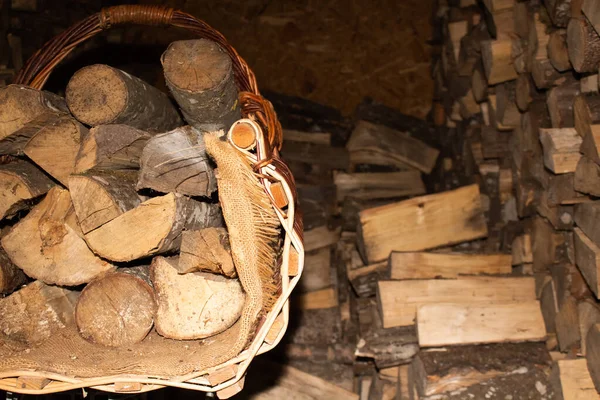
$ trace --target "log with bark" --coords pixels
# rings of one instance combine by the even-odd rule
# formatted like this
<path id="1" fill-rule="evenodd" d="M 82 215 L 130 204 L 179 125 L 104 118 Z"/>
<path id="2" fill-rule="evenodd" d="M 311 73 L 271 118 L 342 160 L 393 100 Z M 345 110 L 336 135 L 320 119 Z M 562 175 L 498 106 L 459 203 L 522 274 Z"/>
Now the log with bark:
<path id="1" fill-rule="evenodd" d="M 33 200 L 44 194 L 54 186 L 54 182 L 43 173 L 40 169 L 28 162 L 21 160 L 16 160 L 11 163 L 0 165 L 0 219 L 11 218 L 21 210 L 29 208 L 32 204 Z"/>
<path id="2" fill-rule="evenodd" d="M 150 132 L 165 132 L 182 125 L 182 121 L 175 106 L 170 101 L 167 95 L 143 81 L 125 72 L 106 65 L 97 64 L 82 68 L 73 75 L 66 88 L 66 100 L 71 112 L 79 121 L 92 126 L 107 124 L 124 124 Z"/>
<path id="3" fill-rule="evenodd" d="M 188 123 L 203 132 L 212 131 L 223 129 L 228 130 L 232 123 L 241 117 L 240 104 L 234 74 L 233 64 L 230 55 L 215 42 L 203 39 L 195 40 L 177 41 L 170 44 L 161 59 L 166 82 L 173 96 L 181 108 L 184 117 Z"/>

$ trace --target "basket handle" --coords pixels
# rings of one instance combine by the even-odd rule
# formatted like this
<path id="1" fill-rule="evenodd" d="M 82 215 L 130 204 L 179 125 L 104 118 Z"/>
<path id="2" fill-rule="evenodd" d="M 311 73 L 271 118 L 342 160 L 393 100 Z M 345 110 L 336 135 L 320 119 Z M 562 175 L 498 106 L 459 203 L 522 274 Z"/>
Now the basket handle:
<path id="1" fill-rule="evenodd" d="M 27 85 L 36 89 L 41 89 L 44 85 L 55 67 L 74 50 L 76 46 L 101 32 L 114 26 L 130 24 L 168 27 L 172 26 L 185 29 L 200 37 L 217 42 L 220 46 L 232 58 L 235 79 L 240 93 L 240 100 L 243 116 L 255 119 L 261 124 L 266 135 L 272 151 L 280 150 L 282 142 L 282 129 L 271 103 L 260 95 L 257 85 L 255 76 L 247 64 L 227 41 L 223 35 L 205 22 L 196 18 L 189 14 L 168 7 L 149 5 L 121 5 L 103 9 L 72 26 L 49 41 L 29 59 L 16 76 L 14 83 Z"/>

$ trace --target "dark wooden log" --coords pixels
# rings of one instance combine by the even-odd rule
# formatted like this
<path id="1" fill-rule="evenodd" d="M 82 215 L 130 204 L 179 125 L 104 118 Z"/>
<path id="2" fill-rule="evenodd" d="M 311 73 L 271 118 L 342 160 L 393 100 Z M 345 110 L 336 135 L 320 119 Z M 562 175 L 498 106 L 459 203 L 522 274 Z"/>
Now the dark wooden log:
<path id="1" fill-rule="evenodd" d="M 73 75 L 66 88 L 66 97 L 69 108 L 75 117 L 82 122 L 92 126 L 104 124 L 125 124 L 133 127 L 151 132 L 165 132 L 182 125 L 182 121 L 177 111 L 166 94 L 151 86 L 145 82 L 122 71 L 106 65 L 97 64 L 82 68 Z"/>
<path id="2" fill-rule="evenodd" d="M 201 131 L 215 131 L 221 129 L 227 130 L 241 115 L 237 89 L 234 77 L 233 66 L 230 56 L 215 42 L 204 39 L 194 40 L 178 41 L 171 43 L 161 58 L 166 81 L 186 120 L 189 124 Z"/>

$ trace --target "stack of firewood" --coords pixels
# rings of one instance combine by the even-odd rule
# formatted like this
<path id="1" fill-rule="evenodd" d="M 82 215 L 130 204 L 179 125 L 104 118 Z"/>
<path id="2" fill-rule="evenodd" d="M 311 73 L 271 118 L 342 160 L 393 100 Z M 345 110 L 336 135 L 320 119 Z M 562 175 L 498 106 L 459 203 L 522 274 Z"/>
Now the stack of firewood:
<path id="1" fill-rule="evenodd" d="M 3 221 L 0 252 L 0 293 L 7 296 L 0 300 L 0 334 L 2 342 L 34 346 L 46 340 L 55 330 L 75 322 L 81 335 L 91 342 L 111 346 L 131 345 L 144 339 L 153 326 L 159 334 L 171 339 L 202 339 L 228 329 L 239 317 L 246 298 L 234 269 L 229 240 L 216 192 L 215 164 L 209 156 L 204 139 L 207 134 L 227 129 L 241 116 L 231 58 L 215 42 L 204 40 L 172 42 L 161 59 L 168 86 L 179 107 L 164 93 L 128 73 L 105 65 L 92 65 L 79 70 L 67 84 L 66 98 L 20 85 L 12 85 L 0 90 L 0 216 Z"/>
<path id="2" fill-rule="evenodd" d="M 486 0 L 477 4 L 473 1 L 439 1 L 437 14 L 439 44 L 433 64 L 437 101 L 434 105 L 433 116 L 437 125 L 446 127 L 449 134 L 463 145 L 454 154 L 454 167 L 473 174 L 489 201 L 491 224 L 498 249 L 512 252 L 513 272 L 530 275 L 535 282 L 535 296 L 539 299 L 547 336 L 546 344 L 554 361 L 551 376 L 556 393 L 562 393 L 565 399 L 598 398 L 596 391 L 600 389 L 600 324 L 598 279 L 600 248 L 597 217 L 600 204 L 596 199 L 600 194 L 600 159 L 596 140 L 600 127 L 600 99 L 598 83 L 598 69 L 600 65 L 600 3 L 588 0 L 505 1 Z"/>

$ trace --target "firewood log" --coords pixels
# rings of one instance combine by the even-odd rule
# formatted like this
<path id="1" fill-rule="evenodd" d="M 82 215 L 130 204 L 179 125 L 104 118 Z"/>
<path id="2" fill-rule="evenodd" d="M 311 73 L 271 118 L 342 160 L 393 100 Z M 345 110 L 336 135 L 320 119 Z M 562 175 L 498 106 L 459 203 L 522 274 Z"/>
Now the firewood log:
<path id="1" fill-rule="evenodd" d="M 32 346 L 40 345 L 56 332 L 64 327 L 72 324 L 74 319 L 74 311 L 79 292 L 73 291 L 56 286 L 50 286 L 38 281 L 34 281 L 22 289 L 5 298 L 0 300 L 0 310 L 2 317 L 0 321 L 0 336 L 6 345 L 10 346 L 10 343 Z"/>
<path id="2" fill-rule="evenodd" d="M 186 126 L 152 137 L 145 145 L 140 160 L 140 171 L 136 189 L 150 188 L 163 193 L 173 192 L 193 196 L 201 196 L 210 197 L 216 189 L 216 179 L 200 132 L 190 126 Z"/>
<path id="3" fill-rule="evenodd" d="M 430 173 L 437 159 L 439 151 L 412 137 L 406 134 L 384 126 L 375 124 L 365 121 L 359 121 L 354 129 L 346 147 L 350 153 L 351 162 L 356 164 L 360 163 L 382 165 L 389 165 L 402 167 L 407 165 L 426 173 Z M 362 162 L 354 156 L 363 151 L 371 152 L 376 157 L 371 157 L 372 162 Z"/>
<path id="4" fill-rule="evenodd" d="M 73 75 L 66 88 L 66 100 L 71 112 L 79 121 L 92 126 L 107 124 L 124 124 L 150 132 L 165 132 L 182 125 L 180 116 L 166 94 L 151 86 L 145 82 L 122 71 L 106 65 L 98 64 L 82 68 Z"/>
<path id="5" fill-rule="evenodd" d="M 570 73 L 566 71 L 562 73 L 555 69 L 549 59 L 544 59 L 540 60 L 533 60 L 531 67 L 531 75 L 536 87 L 539 89 L 547 89 L 559 85 L 566 80 Z"/>
<path id="6" fill-rule="evenodd" d="M 451 396 L 451 392 L 464 394 L 475 385 L 482 384 L 489 387 L 495 387 L 494 394 L 499 390 L 506 390 L 499 385 L 492 385 L 493 379 L 498 377 L 506 379 L 518 371 L 540 370 L 541 375 L 545 375 L 544 369 L 549 368 L 552 361 L 543 343 L 502 343 L 476 346 L 472 345 L 456 347 L 447 347 L 444 352 L 437 349 L 421 352 L 414 358 L 411 366 L 415 384 L 422 398 L 430 399 L 430 397 L 447 395 Z"/>
<path id="7" fill-rule="evenodd" d="M 155 257 L 152 262 L 151 269 L 151 277 L 157 295 L 158 309 L 155 321 L 155 326 L 158 333 L 166 337 L 176 339 L 198 339 L 212 336 L 225 330 L 235 323 L 241 314 L 245 299 L 244 293 L 238 279 L 228 279 L 218 275 L 201 272 L 180 275 L 172 265 L 177 260 L 171 260 L 161 257 Z"/>
<path id="8" fill-rule="evenodd" d="M 594 324 L 589 330 L 587 334 L 586 343 L 586 356 L 588 369 L 597 392 L 600 388 L 600 324 Z"/>
<path id="9" fill-rule="evenodd" d="M 496 117 L 502 125 L 511 126 L 517 126 L 520 121 L 520 114 L 516 104 L 516 83 L 512 81 L 497 86 L 496 89 L 497 102 Z"/>
<path id="10" fill-rule="evenodd" d="M 572 18 L 568 24 L 567 33 L 567 44 L 570 61 L 576 71 L 581 73 L 586 72 L 593 72 L 597 71 L 600 60 L 600 37 L 589 22 L 584 18 Z"/>
<path id="11" fill-rule="evenodd" d="M 125 268 L 95 280 L 85 287 L 78 300 L 75 312 L 75 320 L 81 336 L 90 342 L 112 347 L 124 346 L 137 343 L 144 339 L 152 328 L 157 306 L 153 290 L 147 282 L 132 273 L 124 273 Z"/>
<path id="12" fill-rule="evenodd" d="M 0 294 L 9 294 L 27 282 L 27 278 L 23 271 L 19 268 L 11 261 L 3 247 L 0 245 Z"/>
<path id="13" fill-rule="evenodd" d="M 580 94 L 575 97 L 573 106 L 574 118 L 574 124 L 575 128 L 581 137 L 585 139 L 591 131 L 591 126 L 600 122 L 600 96 L 596 95 L 588 95 Z"/>
<path id="14" fill-rule="evenodd" d="M 201 131 L 215 131 L 221 129 L 227 130 L 235 121 L 241 117 L 238 93 L 234 77 L 233 65 L 230 56 L 215 42 L 204 39 L 197 40 L 178 41 L 171 43 L 163 55 L 161 60 L 167 85 L 179 105 L 186 120 L 189 124 Z"/>
<path id="15" fill-rule="evenodd" d="M 334 182 L 336 186 L 337 197 L 338 201 L 342 201 L 347 196 L 363 200 L 379 199 L 385 198 L 404 197 L 425 194 L 426 190 L 421 177 L 421 173 L 416 170 L 384 173 L 359 173 L 351 174 L 340 172 L 334 172 Z"/>
<path id="16" fill-rule="evenodd" d="M 566 30 L 556 30 L 550 34 L 549 40 L 547 46 L 548 57 L 554 68 L 559 71 L 562 72 L 566 71 L 572 68 L 570 61 L 567 47 Z"/>
<path id="17" fill-rule="evenodd" d="M 28 208 L 32 200 L 44 194 L 54 186 L 54 183 L 40 170 L 30 163 L 21 160 L 17 160 L 7 164 L 0 165 L 0 219 L 13 217 L 20 210 Z"/>
<path id="18" fill-rule="evenodd" d="M 574 190 L 594 196 L 600 196 L 600 166 L 583 155 L 578 162 L 574 176 Z"/>
<path id="19" fill-rule="evenodd" d="M 556 26 L 561 27 L 566 27 L 571 17 L 571 6 L 572 0 L 549 0 L 544 2 L 549 15 L 552 21 Z"/>
<path id="20" fill-rule="evenodd" d="M 481 207 L 479 188 L 474 184 L 451 191 L 419 197 L 380 207 L 360 211 L 359 236 L 359 248 L 364 259 L 370 263 L 377 262 L 387 258 L 391 251 L 417 251 L 487 236 L 487 229 Z M 459 229 L 448 230 L 447 226 L 460 227 Z M 404 220 L 405 224 L 397 225 L 397 220 Z M 419 232 L 429 232 L 425 236 Z"/>
<path id="21" fill-rule="evenodd" d="M 47 111 L 40 114 L 30 121 L 26 123 L 21 127 L 0 140 L 0 154 L 23 155 L 24 148 L 31 138 L 35 136 L 40 131 L 53 128 L 51 127 L 67 115 L 60 112 Z"/>
<path id="22" fill-rule="evenodd" d="M 95 256 L 86 244 L 77 225 L 76 217 L 68 191 L 55 186 L 48 193 L 44 199 L 37 205 L 2 238 L 2 245 L 13 262 L 29 276 L 49 284 L 54 284 L 66 286 L 73 286 L 86 283 L 114 268 L 111 264 Z"/>
<path id="23" fill-rule="evenodd" d="M 594 28 L 597 33 L 600 31 L 600 8 L 598 4 L 593 0 L 580 0 L 581 4 L 581 10 L 587 19 Z"/>
<path id="24" fill-rule="evenodd" d="M 554 385 L 556 393 L 562 394 L 562 399 L 567 400 L 574 400 L 598 397 L 585 359 L 566 359 L 564 360 L 558 360 L 552 370 L 550 378 Z"/>
<path id="25" fill-rule="evenodd" d="M 486 303 L 519 302 L 535 300 L 535 283 L 533 278 L 524 277 L 512 278 L 488 277 L 462 277 L 458 279 L 447 280 L 441 279 L 389 281 L 378 281 L 378 301 L 383 321 L 383 328 L 412 325 L 415 317 L 416 309 L 423 304 L 472 302 L 474 304 Z"/>
<path id="26" fill-rule="evenodd" d="M 581 345 L 581 340 L 579 328 L 578 312 L 577 307 L 577 302 L 575 298 L 567 295 L 562 305 L 559 307 L 559 311 L 556 317 L 556 330 L 559 347 L 561 352 L 578 352 Z"/>
<path id="27" fill-rule="evenodd" d="M 140 166 L 140 159 L 144 146 L 151 137 L 150 133 L 125 125 L 99 125 L 90 129 L 88 135 L 84 137 L 76 160 L 75 173 L 82 173 L 92 168 L 101 169 L 138 169 Z"/>
<path id="28" fill-rule="evenodd" d="M 94 252 L 104 258 L 115 261 L 129 261 L 148 256 L 178 249 L 181 243 L 181 234 L 184 229 L 198 229 L 207 227 L 222 226 L 222 219 L 219 206 L 215 204 L 202 203 L 182 196 L 171 193 L 166 195 L 152 198 L 142 203 L 137 207 L 124 213 L 85 235 L 86 242 Z"/>
<path id="29" fill-rule="evenodd" d="M 589 286 L 596 296 L 597 298 L 600 297 L 600 281 L 598 278 L 598 272 L 600 268 L 600 247 L 593 242 L 580 228 L 575 228 L 574 231 L 575 256 L 577 265 Z"/>
<path id="30" fill-rule="evenodd" d="M 581 93 L 588 94 L 598 94 L 599 90 L 598 83 L 598 73 L 591 73 L 593 74 L 588 74 L 581 77 L 580 79 Z"/>
<path id="31" fill-rule="evenodd" d="M 595 324 L 600 323 L 600 308 L 592 301 L 589 300 L 582 302 L 577 305 L 578 314 L 579 330 L 580 335 L 581 339 L 581 354 L 585 356 L 586 354 L 586 346 L 587 334 L 590 328 Z"/>
<path id="32" fill-rule="evenodd" d="M 578 134 L 574 128 L 553 128 L 551 129 L 540 129 L 540 140 L 542 144 L 544 153 L 544 165 L 550 170 L 556 174 L 561 174 L 574 172 L 581 157 L 579 150 L 583 139 Z"/>
<path id="33" fill-rule="evenodd" d="M 75 163 L 80 147 L 82 139 L 87 135 L 87 129 L 73 118 L 69 116 L 64 116 L 54 123 L 42 129 L 30 139 L 24 149 L 24 153 L 40 167 L 66 187 L 68 187 L 68 179 L 70 175 L 75 169 Z"/>
<path id="34" fill-rule="evenodd" d="M 47 113 L 66 112 L 67 108 L 64 99 L 51 93 L 32 89 L 23 85 L 10 85 L 0 90 L 0 132 L 0 143 L 3 143 L 5 139 L 31 121 L 42 114 Z M 13 153 L 15 149 L 0 147 L 2 154 Z"/>
<path id="35" fill-rule="evenodd" d="M 492 85 L 516 79 L 518 75 L 512 63 L 512 40 L 508 38 L 492 40 L 482 42 L 482 57 L 485 74 L 488 84 Z"/>
<path id="36" fill-rule="evenodd" d="M 487 99 L 488 91 L 488 85 L 486 76 L 482 66 L 476 66 L 473 71 L 471 78 L 471 84 L 473 96 L 476 102 L 480 103 L 485 101 Z"/>
<path id="37" fill-rule="evenodd" d="M 113 171 L 109 170 L 103 171 L 89 170 L 82 174 L 71 175 L 68 181 L 71 196 L 81 231 L 86 234 L 139 205 L 142 201 L 135 189 L 137 174 L 134 170 Z"/>
<path id="38" fill-rule="evenodd" d="M 198 230 L 187 230 L 182 233 L 182 240 L 179 261 L 175 266 L 178 272 L 182 274 L 199 271 L 221 274 L 230 278 L 236 277 L 236 272 L 231 254 L 228 232 L 223 228 L 210 227 Z"/>
<path id="39" fill-rule="evenodd" d="M 573 105 L 575 97 L 580 93 L 580 86 L 578 81 L 572 78 L 564 83 L 551 89 L 547 93 L 547 104 L 553 128 L 561 128 L 572 127 L 574 126 Z"/>

